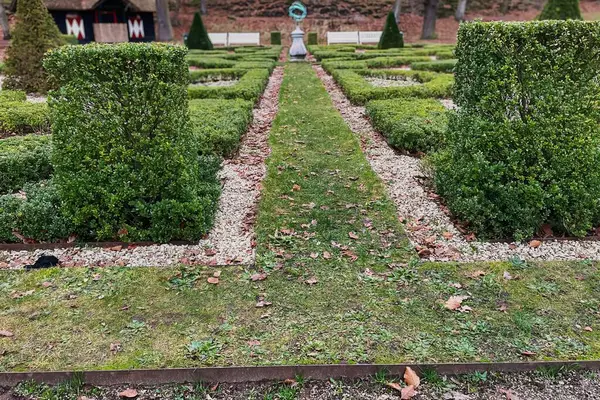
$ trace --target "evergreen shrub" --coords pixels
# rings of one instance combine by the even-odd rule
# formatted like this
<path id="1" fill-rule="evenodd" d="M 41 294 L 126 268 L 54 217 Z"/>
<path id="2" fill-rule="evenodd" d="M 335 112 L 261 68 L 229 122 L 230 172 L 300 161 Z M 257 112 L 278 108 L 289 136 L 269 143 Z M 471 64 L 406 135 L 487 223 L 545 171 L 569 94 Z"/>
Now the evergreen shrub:
<path id="1" fill-rule="evenodd" d="M 52 167 L 50 162 L 52 145 L 50 136 L 29 135 L 25 136 L 8 138 L 0 140 L 0 194 L 10 193 L 21 189 L 26 182 L 35 182 L 49 178 L 52 172 Z"/>
<path id="2" fill-rule="evenodd" d="M 307 45 L 318 45 L 318 33 L 316 32 L 309 32 L 307 38 Z"/>
<path id="3" fill-rule="evenodd" d="M 124 43 L 109 45 L 92 44 L 83 46 L 68 46 L 54 50 L 45 57 L 44 66 L 60 85 L 60 89 L 52 92 L 49 101 L 52 116 L 54 181 L 63 205 L 65 215 L 69 215 L 83 237 L 93 237 L 99 240 L 152 240 L 162 242 L 173 240 L 197 240 L 209 231 L 213 221 L 220 189 L 213 160 L 199 159 L 199 149 L 190 126 L 187 93 L 189 74 L 185 59 L 185 47 L 162 44 Z"/>
<path id="4" fill-rule="evenodd" d="M 189 49 L 213 50 L 213 45 L 208 35 L 208 33 L 203 23 L 200 13 L 195 13 L 194 17 L 187 39 L 186 44 Z"/>
<path id="5" fill-rule="evenodd" d="M 581 20 L 582 18 L 580 9 L 579 4 L 579 0 L 548 0 L 539 17 L 539 20 L 565 20 L 570 19 Z"/>
<path id="6" fill-rule="evenodd" d="M 378 48 L 381 49 L 400 48 L 404 47 L 403 34 L 400 32 L 393 12 L 388 13 L 388 14 L 384 28 L 378 44 Z"/>
<path id="7" fill-rule="evenodd" d="M 544 224 L 550 224 L 555 233 L 583 236 L 600 222 L 600 108 L 597 103 L 600 96 L 600 23 L 569 20 L 516 23 L 462 23 L 458 35 L 455 94 L 454 99 L 459 108 L 458 113 L 450 118 L 445 150 L 433 159 L 436 187 L 455 216 L 465 221 L 482 237 L 513 237 L 519 239 L 531 236 Z"/>
<path id="8" fill-rule="evenodd" d="M 271 41 L 271 45 L 281 45 L 282 40 L 281 33 L 282 32 L 274 31 L 270 34 Z"/>

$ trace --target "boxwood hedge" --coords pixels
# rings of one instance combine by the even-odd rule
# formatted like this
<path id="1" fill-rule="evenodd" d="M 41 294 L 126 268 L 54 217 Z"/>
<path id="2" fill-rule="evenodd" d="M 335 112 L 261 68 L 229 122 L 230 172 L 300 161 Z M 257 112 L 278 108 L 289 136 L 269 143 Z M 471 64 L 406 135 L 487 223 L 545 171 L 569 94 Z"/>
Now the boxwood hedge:
<path id="1" fill-rule="evenodd" d="M 455 100 L 459 108 L 458 114 L 450 118 L 446 150 L 433 159 L 437 189 L 457 217 L 467 221 L 480 236 L 525 238 L 533 234 L 544 224 L 550 224 L 554 232 L 581 236 L 600 223 L 600 108 L 597 103 L 600 96 L 600 24 L 596 22 L 568 21 L 545 21 L 520 23 L 473 23 L 461 24 L 458 37 Z"/>
<path id="2" fill-rule="evenodd" d="M 235 99 L 237 98 L 256 102 L 266 87 L 270 73 L 268 69 L 253 69 L 244 73 L 236 84 L 232 86 L 194 86 L 192 82 L 188 90 L 189 97 L 193 99 L 206 98 L 216 98 Z M 204 81 L 206 77 L 202 77 L 196 81 Z"/>
<path id="3" fill-rule="evenodd" d="M 19 135 L 34 133 L 40 134 L 49 132 L 49 114 L 47 104 L 26 102 L 26 95 L 24 91 L 0 90 L 0 137 Z"/>
<path id="4" fill-rule="evenodd" d="M 54 50 L 45 57 L 44 66 L 60 85 L 60 89 L 51 93 L 49 101 L 52 115 L 54 180 L 65 214 L 69 216 L 81 237 L 98 239 L 151 240 L 162 242 L 173 240 L 197 240 L 208 231 L 212 224 L 220 187 L 215 175 L 218 162 L 198 155 L 199 149 L 190 126 L 187 93 L 189 74 L 185 60 L 186 49 L 180 46 L 161 44 L 124 43 L 112 45 L 93 44 L 82 46 L 68 46 Z"/>
<path id="5" fill-rule="evenodd" d="M 29 136 L 13 137 L 0 140 L 0 194 L 9 193 L 21 189 L 26 182 L 35 182 L 49 178 L 52 172 L 52 168 L 50 160 L 51 156 L 52 145 L 50 136 L 28 135 Z"/>
<path id="6" fill-rule="evenodd" d="M 452 75 L 423 71 L 385 70 L 334 70 L 332 75 L 345 93 L 352 102 L 356 104 L 363 104 L 370 100 L 410 97 L 417 97 L 424 98 L 431 97 L 442 98 L 449 97 L 451 93 L 454 80 Z M 413 79 L 423 83 L 419 85 L 407 86 L 375 87 L 364 78 L 366 77 L 382 77 L 380 78 L 392 77 L 396 78 L 405 77 Z"/>
<path id="7" fill-rule="evenodd" d="M 426 152 L 442 147 L 444 142 L 444 134 L 447 127 L 447 111 L 437 99 L 396 99 L 394 100 L 375 100 L 367 103 L 366 110 L 375 128 L 385 136 L 389 144 L 397 148 L 410 152 Z"/>
<path id="8" fill-rule="evenodd" d="M 431 61 L 431 58 L 427 56 L 410 56 L 412 55 L 405 56 L 401 55 L 399 56 L 393 56 L 379 57 L 363 60 L 350 60 L 332 59 L 323 61 L 322 66 L 327 72 L 331 73 L 336 69 L 354 69 L 377 68 L 388 68 L 408 65 L 414 62 L 425 61 Z"/>
<path id="9" fill-rule="evenodd" d="M 411 64 L 411 69 L 416 70 L 424 70 L 437 72 L 452 73 L 457 62 L 457 59 L 452 59 L 448 60 L 440 60 L 425 62 L 415 62 Z"/>
<path id="10" fill-rule="evenodd" d="M 240 143 L 240 139 L 246 131 L 252 119 L 253 102 L 239 99 L 199 99 L 190 101 L 190 115 L 192 124 L 192 128 L 195 139 L 199 146 L 200 153 L 205 155 L 214 154 L 227 157 L 232 155 L 237 149 Z"/>

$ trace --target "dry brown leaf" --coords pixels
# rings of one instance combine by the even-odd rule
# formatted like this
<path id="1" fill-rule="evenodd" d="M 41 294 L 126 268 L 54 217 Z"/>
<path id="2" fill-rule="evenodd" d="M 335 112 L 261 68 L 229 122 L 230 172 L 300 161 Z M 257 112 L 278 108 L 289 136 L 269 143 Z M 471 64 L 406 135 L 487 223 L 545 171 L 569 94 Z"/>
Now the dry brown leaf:
<path id="1" fill-rule="evenodd" d="M 267 278 L 267 274 L 265 273 L 256 273 L 252 275 L 251 275 L 250 279 L 253 281 L 262 281 L 266 279 Z"/>
<path id="2" fill-rule="evenodd" d="M 23 297 L 28 296 L 34 293 L 35 291 L 36 290 L 32 289 L 31 290 L 23 292 L 14 292 L 11 294 L 11 298 L 14 299 L 18 299 Z"/>
<path id="3" fill-rule="evenodd" d="M 535 356 L 536 354 L 535 352 L 531 351 L 523 351 L 522 350 L 521 355 L 526 356 Z"/>
<path id="4" fill-rule="evenodd" d="M 209 277 L 207 280 L 207 282 L 211 284 L 215 284 L 215 285 L 219 283 L 219 279 L 215 277 Z"/>
<path id="5" fill-rule="evenodd" d="M 117 246 L 110 247 L 109 250 L 112 251 L 118 251 L 122 250 L 122 246 L 121 245 L 117 245 Z"/>
<path id="6" fill-rule="evenodd" d="M 593 331 L 592 327 L 588 326 L 586 326 L 585 328 L 584 326 L 584 331 L 591 332 Z M 1 333 L 0 335 L 1 337 Z"/>
<path id="7" fill-rule="evenodd" d="M 317 283 L 318 283 L 317 277 L 313 276 L 312 277 L 306 280 L 305 282 L 309 285 L 313 285 Z"/>
<path id="8" fill-rule="evenodd" d="M 468 277 L 475 279 L 486 275 L 486 272 L 485 272 L 481 270 L 478 270 L 471 273 L 467 274 Z"/>
<path id="9" fill-rule="evenodd" d="M 14 335 L 11 331 L 5 330 L 0 330 L 0 337 L 13 337 Z"/>
<path id="10" fill-rule="evenodd" d="M 412 386 L 410 385 L 403 388 L 402 387 L 401 394 L 401 400 L 408 400 L 415 396 L 416 394 L 415 388 Z"/>
<path id="11" fill-rule="evenodd" d="M 129 388 L 119 393 L 118 396 L 122 398 L 134 398 L 138 396 L 138 394 L 137 390 Z"/>
<path id="12" fill-rule="evenodd" d="M 286 384 L 292 387 L 296 387 L 298 384 L 298 383 L 295 379 L 289 378 L 284 380 L 284 384 Z"/>
<path id="13" fill-rule="evenodd" d="M 301 190 L 301 186 L 297 184 L 294 184 L 292 188 L 292 191 L 299 191 Z"/>
<path id="14" fill-rule="evenodd" d="M 221 272 L 219 269 L 217 272 L 216 270 L 213 274 L 213 277 L 218 278 L 221 276 Z"/>
<path id="15" fill-rule="evenodd" d="M 122 346 L 120 342 L 116 342 L 114 343 L 110 343 L 110 344 L 109 348 L 112 353 L 116 353 L 122 350 Z"/>
<path id="16" fill-rule="evenodd" d="M 507 280 L 512 280 L 513 278 L 512 276 L 508 271 L 504 271 L 503 276 L 504 279 Z"/>
<path id="17" fill-rule="evenodd" d="M 400 392 L 401 392 L 402 388 L 400 384 L 395 382 L 387 382 L 386 384 L 387 386 Z"/>
<path id="18" fill-rule="evenodd" d="M 542 242 L 538 240 L 533 240 L 529 242 L 529 246 L 532 248 L 537 248 L 541 246 Z"/>
<path id="19" fill-rule="evenodd" d="M 453 234 L 450 232 L 443 232 L 442 236 L 446 239 L 449 240 L 453 238 Z"/>
<path id="20" fill-rule="evenodd" d="M 266 307 L 272 305 L 272 303 L 267 301 L 261 300 L 259 300 L 256 305 L 257 309 L 258 308 Z"/>
<path id="21" fill-rule="evenodd" d="M 319 254 L 314 252 L 310 254 L 310 258 L 314 259 L 318 258 Z"/>
<path id="22" fill-rule="evenodd" d="M 323 258 L 326 259 L 331 259 L 331 253 L 326 251 L 324 251 L 323 254 Z"/>
<path id="23" fill-rule="evenodd" d="M 416 388 L 420 385 L 420 379 L 419 377 L 412 368 L 408 367 L 406 367 L 404 375 L 404 380 L 407 385 Z"/>
<path id="24" fill-rule="evenodd" d="M 445 302 L 444 306 L 448 309 L 453 311 L 459 309 L 461 306 L 463 301 L 469 298 L 469 296 L 452 296 Z"/>
<path id="25" fill-rule="evenodd" d="M 205 256 L 209 256 L 210 257 L 216 255 L 216 251 L 214 249 L 208 248 L 205 251 Z"/>
<path id="26" fill-rule="evenodd" d="M 348 235 L 351 239 L 355 239 L 355 240 L 359 239 L 359 236 L 354 232 L 349 232 Z"/>
<path id="27" fill-rule="evenodd" d="M 258 340 L 255 339 L 251 340 L 247 342 L 248 346 L 252 346 L 250 347 L 256 346 L 260 346 L 261 342 Z"/>

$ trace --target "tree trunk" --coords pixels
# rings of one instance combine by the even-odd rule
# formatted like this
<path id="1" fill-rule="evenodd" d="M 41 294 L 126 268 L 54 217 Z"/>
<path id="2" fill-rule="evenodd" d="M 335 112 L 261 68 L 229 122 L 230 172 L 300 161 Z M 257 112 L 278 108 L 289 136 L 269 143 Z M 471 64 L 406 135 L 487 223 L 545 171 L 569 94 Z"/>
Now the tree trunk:
<path id="1" fill-rule="evenodd" d="M 0 1 L 0 25 L 2 29 L 3 33 L 3 38 L 4 40 L 8 40 L 11 38 L 10 33 L 10 29 L 7 15 L 3 4 Z"/>
<path id="2" fill-rule="evenodd" d="M 435 27 L 437 16 L 437 11 L 439 0 L 425 0 L 425 13 L 424 17 L 422 34 L 421 39 L 435 39 L 436 36 L 435 31 Z"/>
<path id="3" fill-rule="evenodd" d="M 455 16 L 456 21 L 462 22 L 464 20 L 467 4 L 467 0 L 459 0 L 456 11 Z"/>
<path id="4" fill-rule="evenodd" d="M 207 15 L 208 11 L 207 8 L 207 0 L 200 0 L 200 11 L 202 15 Z"/>
<path id="5" fill-rule="evenodd" d="M 511 4 L 511 0 L 502 0 L 502 2 L 500 7 L 500 11 L 503 15 L 504 14 L 508 13 Z"/>
<path id="6" fill-rule="evenodd" d="M 173 31 L 169 15 L 168 0 L 156 0 L 156 7 L 158 26 L 158 40 L 164 42 L 173 41 Z"/>
<path id="7" fill-rule="evenodd" d="M 395 2 L 393 10 L 397 25 L 398 24 L 400 23 L 401 5 L 401 0 L 395 0 Z"/>
<path id="8" fill-rule="evenodd" d="M 175 0 L 174 6 L 173 15 L 171 19 L 172 26 L 177 27 L 181 26 L 181 21 L 179 17 L 181 5 L 181 0 Z"/>

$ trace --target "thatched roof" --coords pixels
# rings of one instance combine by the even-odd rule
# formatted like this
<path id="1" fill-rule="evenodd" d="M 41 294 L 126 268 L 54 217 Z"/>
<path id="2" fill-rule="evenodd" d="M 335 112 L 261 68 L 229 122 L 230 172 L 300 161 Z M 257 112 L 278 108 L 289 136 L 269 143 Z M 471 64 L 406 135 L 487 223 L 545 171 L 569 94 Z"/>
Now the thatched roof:
<path id="1" fill-rule="evenodd" d="M 49 10 L 75 10 L 82 11 L 95 9 L 97 5 L 103 2 L 103 0 L 43 0 Z M 126 4 L 134 11 L 145 12 L 156 12 L 156 5 L 154 0 L 121 0 Z M 12 0 L 11 9 L 16 10 L 16 0 Z"/>

